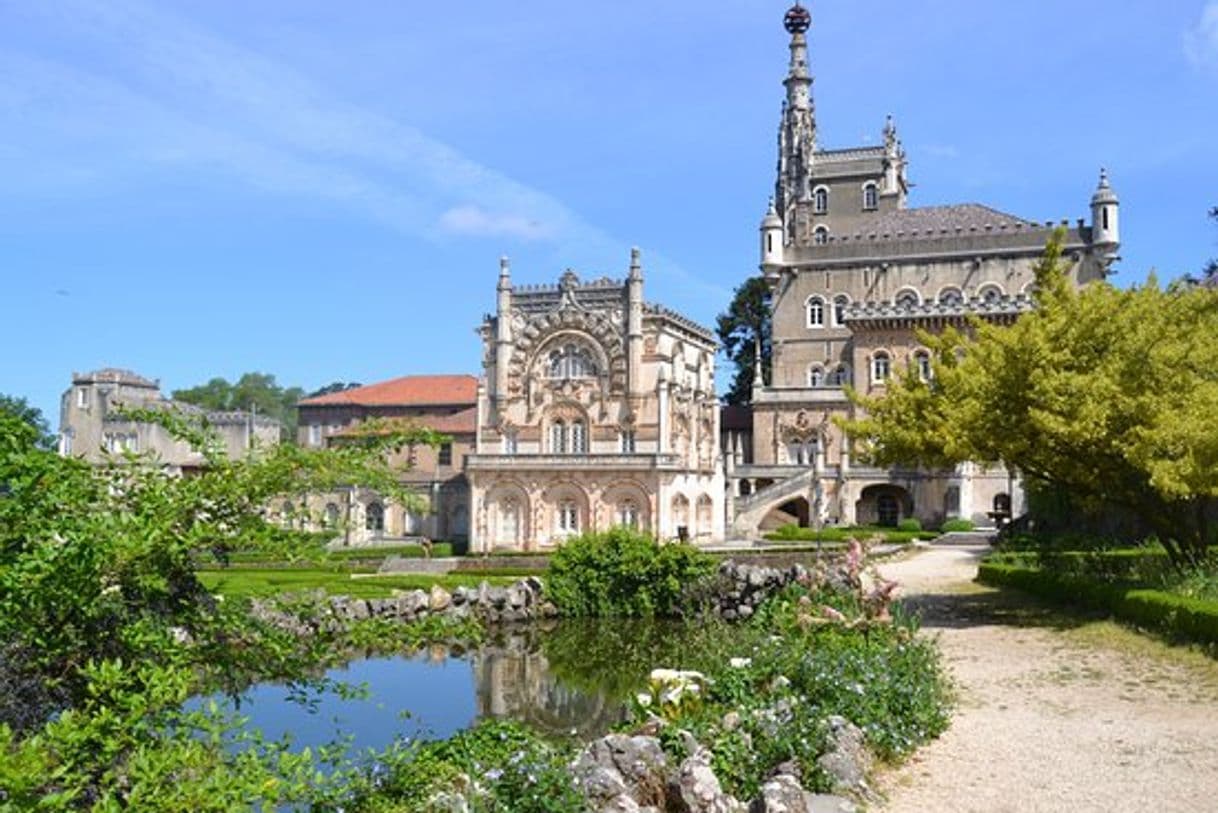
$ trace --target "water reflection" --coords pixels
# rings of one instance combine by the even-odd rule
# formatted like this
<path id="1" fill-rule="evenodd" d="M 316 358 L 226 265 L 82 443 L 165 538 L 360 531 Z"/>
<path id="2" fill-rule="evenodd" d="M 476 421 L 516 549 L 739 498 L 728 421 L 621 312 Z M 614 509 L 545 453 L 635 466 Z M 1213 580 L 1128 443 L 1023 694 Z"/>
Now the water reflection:
<path id="1" fill-rule="evenodd" d="M 522 721 L 546 734 L 589 739 L 606 732 L 626 716 L 626 699 L 643 684 L 650 669 L 657 665 L 698 668 L 697 658 L 714 649 L 708 639 L 717 634 L 714 627 L 638 622 L 567 623 L 500 630 L 478 647 L 436 646 L 418 652 L 362 658 L 325 673 L 330 682 L 365 685 L 367 692 L 355 698 L 331 688 L 304 701 L 282 684 L 258 684 L 239 698 L 239 712 L 271 739 L 290 734 L 295 747 L 316 747 L 347 737 L 356 749 L 387 747 L 397 736 L 443 739 L 485 717 Z"/>

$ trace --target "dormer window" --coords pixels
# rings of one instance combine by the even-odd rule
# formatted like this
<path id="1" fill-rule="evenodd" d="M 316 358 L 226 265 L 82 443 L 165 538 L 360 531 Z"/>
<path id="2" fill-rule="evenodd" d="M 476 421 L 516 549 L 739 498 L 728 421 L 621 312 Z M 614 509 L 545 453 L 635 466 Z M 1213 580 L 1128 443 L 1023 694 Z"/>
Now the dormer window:
<path id="1" fill-rule="evenodd" d="M 821 186 L 815 189 L 813 193 L 813 205 L 814 213 L 819 214 L 827 214 L 829 206 L 829 191 L 827 187 Z"/>
<path id="2" fill-rule="evenodd" d="M 878 208 L 878 189 L 876 183 L 867 183 L 863 189 L 863 210 L 874 210 Z"/>
<path id="3" fill-rule="evenodd" d="M 914 308 L 920 305 L 920 299 L 918 293 L 911 289 L 905 289 L 897 294 L 895 301 L 896 305 L 903 308 Z"/>
<path id="4" fill-rule="evenodd" d="M 960 290 L 956 288 L 946 288 L 939 293 L 938 300 L 939 305 L 947 307 L 958 307 L 964 305 L 964 297 Z"/>

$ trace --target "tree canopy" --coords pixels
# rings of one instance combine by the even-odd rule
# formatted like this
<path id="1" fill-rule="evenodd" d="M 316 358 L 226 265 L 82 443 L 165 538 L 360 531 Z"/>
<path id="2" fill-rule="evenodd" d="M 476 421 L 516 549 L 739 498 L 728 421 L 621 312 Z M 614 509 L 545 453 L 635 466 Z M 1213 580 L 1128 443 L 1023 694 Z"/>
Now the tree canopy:
<path id="1" fill-rule="evenodd" d="M 736 369 L 726 399 L 729 404 L 746 404 L 751 401 L 753 380 L 757 362 L 757 350 L 760 345 L 762 370 L 768 381 L 771 369 L 772 348 L 771 339 L 772 330 L 771 290 L 763 277 L 753 277 L 737 288 L 728 310 L 717 317 L 716 333 L 726 355 Z"/>
<path id="2" fill-rule="evenodd" d="M 49 422 L 43 414 L 40 409 L 29 404 L 26 398 L 8 395 L 0 393 L 0 413 L 5 413 L 30 426 L 36 433 L 35 445 L 44 449 L 54 449 L 56 444 L 56 436 L 52 431 Z"/>
<path id="3" fill-rule="evenodd" d="M 882 397 L 851 395 L 865 415 L 845 426 L 876 464 L 917 463 L 939 467 L 969 460 L 1003 462 L 1043 486 L 1063 491 L 1092 506 L 1118 505 L 1132 512 L 1154 529 L 1178 565 L 1199 563 L 1213 539 L 1211 528 L 1218 502 L 1218 434 L 1212 430 L 1218 404 L 1218 295 L 1209 288 L 1160 289 L 1153 277 L 1146 285 L 1123 291 L 1101 281 L 1077 291 L 1066 275 L 1060 232 L 1053 237 L 1036 269 L 1037 308 L 1008 327 L 974 320 L 968 330 L 919 336 L 933 353 L 933 377 L 926 383 L 913 371 L 898 371 Z"/>
<path id="4" fill-rule="evenodd" d="M 297 421 L 296 404 L 306 395 L 301 387 L 284 387 L 278 384 L 274 375 L 248 371 L 232 384 L 223 377 L 216 377 L 201 385 L 171 392 L 174 399 L 206 409 L 219 411 L 236 410 L 253 411 L 279 421 L 283 429 L 283 439 L 290 440 L 295 438 Z"/>

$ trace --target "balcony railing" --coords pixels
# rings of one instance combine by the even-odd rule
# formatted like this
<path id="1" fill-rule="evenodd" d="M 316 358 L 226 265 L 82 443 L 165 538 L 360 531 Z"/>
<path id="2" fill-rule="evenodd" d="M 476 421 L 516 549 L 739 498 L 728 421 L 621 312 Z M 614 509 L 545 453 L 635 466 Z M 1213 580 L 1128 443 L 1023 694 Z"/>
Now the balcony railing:
<path id="1" fill-rule="evenodd" d="M 678 469 L 684 467 L 680 456 L 675 454 L 588 454 L 485 454 L 467 455 L 466 460 L 466 469 L 522 470 L 543 468 L 565 470 L 614 469 L 651 470 L 662 469 Z"/>

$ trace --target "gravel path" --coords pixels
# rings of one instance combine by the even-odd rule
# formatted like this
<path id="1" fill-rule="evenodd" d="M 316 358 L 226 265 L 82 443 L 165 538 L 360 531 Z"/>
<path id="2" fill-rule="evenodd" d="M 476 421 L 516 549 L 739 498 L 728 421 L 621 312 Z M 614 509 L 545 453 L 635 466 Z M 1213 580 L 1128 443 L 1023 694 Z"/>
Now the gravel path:
<path id="1" fill-rule="evenodd" d="M 925 633 L 937 636 L 957 689 L 957 707 L 950 730 L 903 765 L 879 778 L 889 802 L 879 808 L 890 813 L 1041 811 L 1218 811 L 1218 664 L 1195 653 L 1174 649 L 1100 621 L 1060 616 L 1015 592 L 990 590 L 971 583 L 985 545 L 974 543 L 933 547 L 923 553 L 881 566 L 882 575 L 900 581 L 911 603 L 923 610 Z"/>

